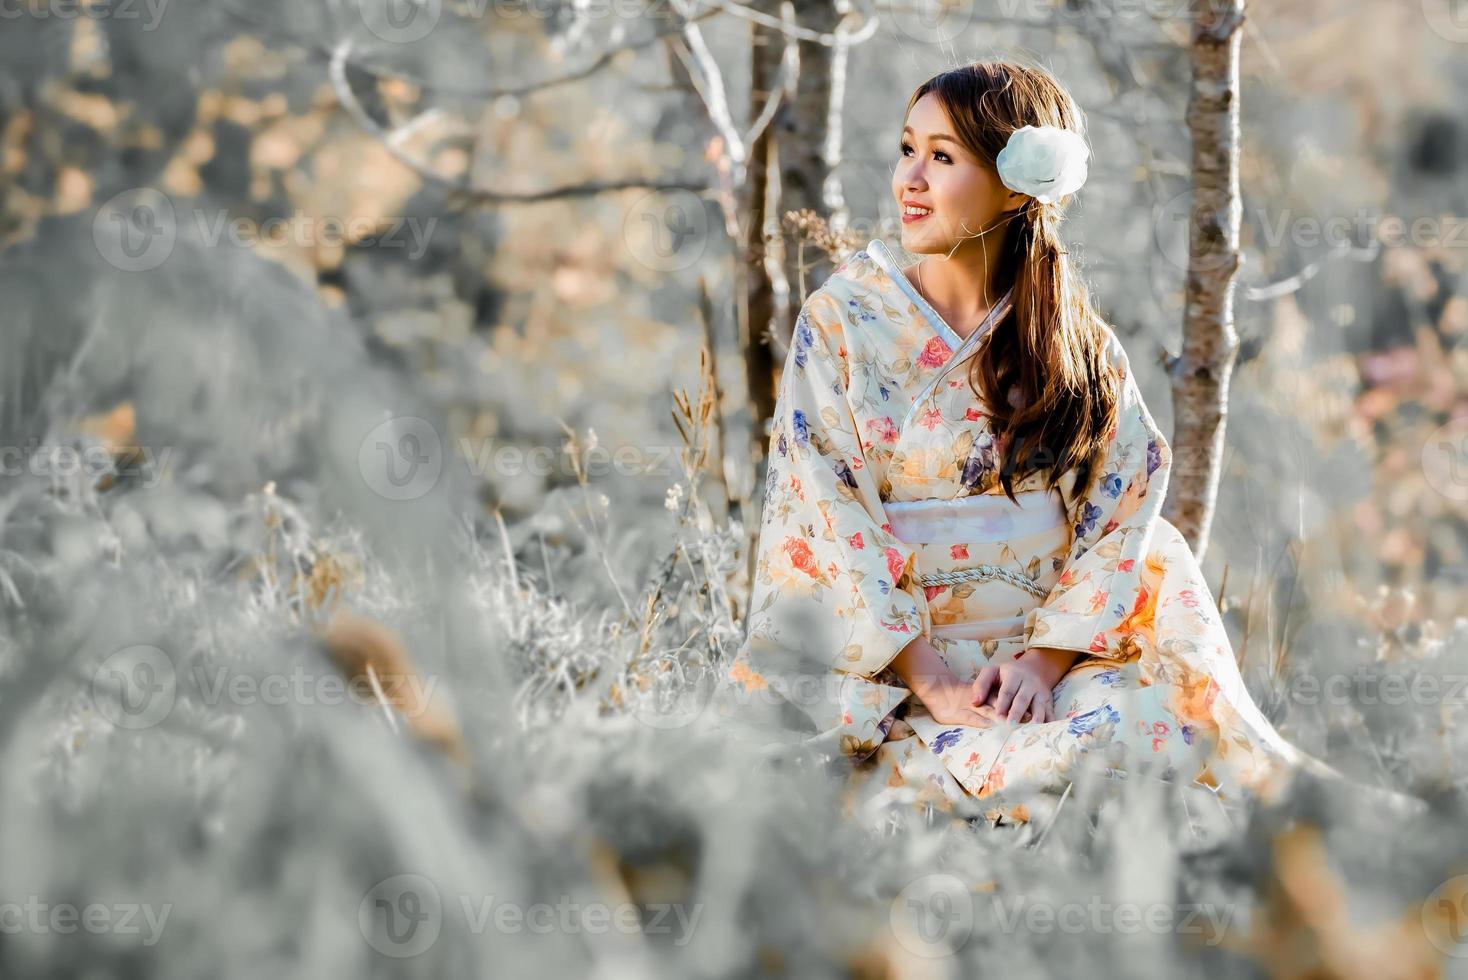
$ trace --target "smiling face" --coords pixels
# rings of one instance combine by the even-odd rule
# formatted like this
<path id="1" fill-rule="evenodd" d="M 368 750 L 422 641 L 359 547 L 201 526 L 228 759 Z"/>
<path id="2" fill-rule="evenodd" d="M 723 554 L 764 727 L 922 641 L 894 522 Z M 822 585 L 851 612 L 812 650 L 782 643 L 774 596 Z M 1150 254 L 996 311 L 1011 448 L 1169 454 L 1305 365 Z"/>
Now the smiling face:
<path id="1" fill-rule="evenodd" d="M 901 245 L 913 254 L 955 253 L 955 247 L 984 247 L 976 235 L 994 226 L 1005 213 L 1021 206 L 1027 197 L 1004 187 L 992 165 L 983 162 L 957 141 L 955 130 L 935 94 L 926 93 L 913 105 L 900 140 L 900 153 L 893 177 L 893 189 L 902 222 Z M 909 203 L 927 209 L 927 213 L 909 214 Z M 999 239 L 991 235 L 986 240 L 992 244 Z"/>

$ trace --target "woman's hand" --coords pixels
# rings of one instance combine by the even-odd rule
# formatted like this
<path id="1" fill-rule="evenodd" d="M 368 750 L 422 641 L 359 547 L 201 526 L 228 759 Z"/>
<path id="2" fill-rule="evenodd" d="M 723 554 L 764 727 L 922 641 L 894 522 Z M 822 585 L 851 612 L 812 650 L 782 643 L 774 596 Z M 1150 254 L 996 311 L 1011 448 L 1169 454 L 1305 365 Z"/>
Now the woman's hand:
<path id="1" fill-rule="evenodd" d="M 989 714 L 989 709 L 981 709 L 973 702 L 973 686 L 954 677 L 938 681 L 919 694 L 920 699 L 934 721 L 943 725 L 960 725 L 987 728 L 993 726 L 993 719 Z"/>
<path id="2" fill-rule="evenodd" d="M 1027 663 L 1022 657 L 1015 660 L 995 665 L 987 665 L 981 669 L 970 690 L 970 701 L 997 718 L 1005 718 L 1015 724 L 1028 720 L 1042 723 L 1053 720 L 1053 688 L 1046 676 L 1049 672 L 1039 668 L 1034 662 Z"/>
<path id="3" fill-rule="evenodd" d="M 924 636 L 919 636 L 907 645 L 890 664 L 892 668 L 925 707 L 932 718 L 940 724 L 992 727 L 993 722 L 988 709 L 978 709 L 972 699 L 972 686 L 957 677 Z"/>
<path id="4" fill-rule="evenodd" d="M 1026 720 L 1042 723 L 1054 720 L 1053 687 L 1056 678 L 1052 667 L 1039 659 L 1021 656 L 1012 661 L 987 665 L 981 669 L 971 688 L 971 700 L 974 705 L 981 705 L 996 718 L 1006 717 L 1009 722 L 1018 724 Z"/>

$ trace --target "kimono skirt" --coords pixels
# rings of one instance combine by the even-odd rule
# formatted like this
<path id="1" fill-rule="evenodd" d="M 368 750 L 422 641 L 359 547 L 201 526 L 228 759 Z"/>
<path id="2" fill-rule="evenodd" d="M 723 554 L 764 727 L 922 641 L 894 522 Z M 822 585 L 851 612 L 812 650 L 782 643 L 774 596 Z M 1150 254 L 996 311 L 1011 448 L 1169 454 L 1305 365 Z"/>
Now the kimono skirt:
<path id="1" fill-rule="evenodd" d="M 1082 654 L 1053 688 L 1054 722 L 1013 724 L 999 719 L 991 728 L 938 724 L 915 696 L 900 704 L 878 749 L 856 766 L 846 790 L 845 808 L 880 823 L 890 806 L 1023 823 L 1055 806 L 1084 763 L 1096 765 L 1099 776 L 1120 779 L 1145 771 L 1173 779 L 1180 777 L 1211 789 L 1234 774 L 1212 772 L 1210 755 L 1219 735 L 1205 706 L 1189 706 L 1187 694 L 1168 681 L 1171 675 L 1156 645 L 1148 644 L 1148 655 L 1121 661 Z M 984 666 L 1012 660 L 1026 647 L 1026 616 L 1047 596 L 1060 576 L 1059 567 L 1070 546 L 1072 532 L 1059 493 L 1051 489 L 1016 493 L 1017 504 L 1001 493 L 884 504 L 894 535 L 915 548 L 921 583 L 932 595 L 947 587 L 961 604 L 962 614 L 933 627 L 928 640 L 960 680 L 973 681 Z M 1018 573 L 1002 554 L 1041 557 L 1037 579 Z M 888 667 L 873 679 L 896 686 L 905 683 Z M 1242 774 L 1254 782 L 1260 774 Z"/>

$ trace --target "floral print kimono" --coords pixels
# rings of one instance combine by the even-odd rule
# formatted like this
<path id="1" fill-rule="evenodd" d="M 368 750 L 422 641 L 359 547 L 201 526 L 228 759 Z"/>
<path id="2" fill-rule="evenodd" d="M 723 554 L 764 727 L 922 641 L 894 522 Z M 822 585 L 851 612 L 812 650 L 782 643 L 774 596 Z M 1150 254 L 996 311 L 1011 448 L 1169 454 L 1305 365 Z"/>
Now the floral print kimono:
<path id="1" fill-rule="evenodd" d="M 1007 296 L 968 337 L 959 336 L 919 295 L 883 242 L 874 240 L 839 266 L 800 310 L 778 390 L 747 635 L 724 680 L 725 716 L 781 705 L 782 726 L 791 723 L 846 771 L 845 806 L 882 821 L 894 807 L 1023 823 L 1060 798 L 1089 757 L 1114 776 L 1146 769 L 1194 780 L 1225 798 L 1261 788 L 1301 755 L 1276 732 L 1249 697 L 1211 593 L 1188 543 L 1161 515 L 1172 455 L 1141 397 L 1121 344 L 1111 333 L 1109 351 L 1122 391 L 1106 463 L 1089 488 L 1077 488 L 1072 470 L 1046 500 L 1042 473 L 1014 482 L 1018 508 L 999 486 L 1002 447 L 988 427 L 988 412 L 969 387 L 963 362 L 983 334 L 1007 312 Z M 939 725 L 888 665 L 920 633 L 962 681 L 1035 645 L 1078 651 L 1081 655 L 1053 689 L 1055 721 L 974 727 Z M 964 505 L 983 504 L 987 524 L 1015 519 L 1009 532 L 989 535 L 972 520 L 928 521 L 945 530 L 933 540 L 903 540 L 889 511 L 947 509 L 962 519 Z M 980 563 L 988 577 L 931 585 L 938 573 Z"/>

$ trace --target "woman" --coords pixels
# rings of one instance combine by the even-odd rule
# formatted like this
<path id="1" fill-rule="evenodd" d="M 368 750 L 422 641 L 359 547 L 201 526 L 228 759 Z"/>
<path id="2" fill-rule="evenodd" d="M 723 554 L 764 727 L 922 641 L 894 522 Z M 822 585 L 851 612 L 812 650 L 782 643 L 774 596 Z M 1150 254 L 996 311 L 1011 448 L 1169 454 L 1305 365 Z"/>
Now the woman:
<path id="1" fill-rule="evenodd" d="M 1094 311 L 1058 237 L 1062 206 L 1086 178 L 1081 112 L 1056 80 L 1042 69 L 990 61 L 943 72 L 920 86 L 910 99 L 898 147 L 892 190 L 902 209 L 902 247 L 923 259 L 904 269 L 879 239 L 844 262 L 801 309 L 778 390 L 748 635 L 727 677 L 745 703 L 777 697 L 815 725 L 814 740 L 853 762 L 848 804 L 882 812 L 890 804 L 1023 822 L 1063 794 L 1089 756 L 1121 775 L 1148 769 L 1196 780 L 1227 796 L 1260 789 L 1304 757 L 1282 739 L 1249 699 L 1213 598 L 1186 540 L 1161 516 L 1172 453 L 1143 402 L 1122 345 Z"/>

